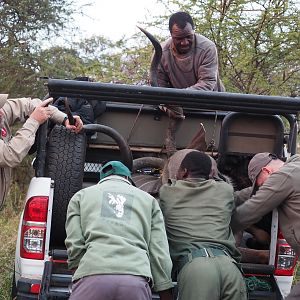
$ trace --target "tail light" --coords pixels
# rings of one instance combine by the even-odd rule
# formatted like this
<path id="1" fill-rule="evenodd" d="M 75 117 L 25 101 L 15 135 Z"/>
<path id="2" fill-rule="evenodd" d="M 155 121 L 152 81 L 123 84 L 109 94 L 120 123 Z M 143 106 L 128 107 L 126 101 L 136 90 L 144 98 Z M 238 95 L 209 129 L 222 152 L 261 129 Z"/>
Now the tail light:
<path id="1" fill-rule="evenodd" d="M 32 197 L 27 201 L 26 206 L 24 212 L 22 225 L 20 249 L 20 254 L 22 258 L 34 259 L 41 260 L 44 258 L 45 246 L 46 227 L 47 223 L 48 203 L 48 197 Z"/>
<path id="2" fill-rule="evenodd" d="M 287 242 L 284 238 L 281 232 L 279 232 L 278 237 L 277 243 L 276 260 L 275 267 L 276 265 L 275 274 L 275 275 L 288 276 L 292 276 L 294 272 L 294 269 L 298 259 L 295 252 Z"/>
<path id="3" fill-rule="evenodd" d="M 35 294 L 39 294 L 41 286 L 40 284 L 31 284 L 30 289 L 30 293 Z"/>

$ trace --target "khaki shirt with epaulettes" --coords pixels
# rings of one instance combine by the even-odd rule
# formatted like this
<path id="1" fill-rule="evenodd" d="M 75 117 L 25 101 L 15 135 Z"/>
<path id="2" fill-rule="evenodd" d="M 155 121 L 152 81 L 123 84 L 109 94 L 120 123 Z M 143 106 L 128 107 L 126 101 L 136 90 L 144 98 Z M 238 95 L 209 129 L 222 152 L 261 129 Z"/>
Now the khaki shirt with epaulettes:
<path id="1" fill-rule="evenodd" d="M 12 172 L 12 168 L 16 167 L 24 158 L 27 154 L 29 150 L 34 143 L 36 131 L 39 127 L 39 123 L 35 120 L 29 117 L 37 105 L 41 103 L 41 99 L 21 98 L 16 99 L 8 99 L 2 108 L 4 115 L 4 122 L 2 128 L 0 128 L 1 132 L 0 137 L 0 209 L 7 195 L 11 179 Z M 53 106 L 50 106 L 52 111 L 51 119 L 56 123 L 62 123 L 66 115 Z M 14 136 L 12 136 L 12 131 L 10 127 L 17 122 L 21 122 L 25 124 L 18 130 Z"/>

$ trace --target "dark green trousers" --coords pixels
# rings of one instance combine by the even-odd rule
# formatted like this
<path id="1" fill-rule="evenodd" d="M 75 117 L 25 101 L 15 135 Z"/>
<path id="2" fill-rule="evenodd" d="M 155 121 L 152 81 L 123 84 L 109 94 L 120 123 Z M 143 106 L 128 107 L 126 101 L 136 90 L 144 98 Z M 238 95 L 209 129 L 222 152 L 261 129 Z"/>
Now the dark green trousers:
<path id="1" fill-rule="evenodd" d="M 246 286 L 242 274 L 232 258 L 227 256 L 219 256 L 217 257 L 201 257 L 195 258 L 184 266 L 180 272 L 178 278 L 179 300 L 247 300 L 247 295 Z"/>

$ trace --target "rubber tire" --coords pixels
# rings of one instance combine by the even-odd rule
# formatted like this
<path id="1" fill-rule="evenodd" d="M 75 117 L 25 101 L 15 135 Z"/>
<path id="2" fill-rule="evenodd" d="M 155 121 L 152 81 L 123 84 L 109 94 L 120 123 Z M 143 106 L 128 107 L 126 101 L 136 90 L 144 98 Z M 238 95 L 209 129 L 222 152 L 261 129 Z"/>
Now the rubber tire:
<path id="1" fill-rule="evenodd" d="M 157 157 L 153 157 L 147 156 L 149 157 L 144 157 L 138 158 L 133 160 L 133 167 L 132 171 L 133 173 L 140 169 L 144 168 L 149 167 L 157 168 L 162 170 L 164 167 L 165 161 L 162 159 Z"/>
<path id="2" fill-rule="evenodd" d="M 145 191 L 155 197 L 158 195 L 159 189 L 161 186 L 161 178 L 152 175 L 144 174 L 137 173 L 138 170 L 149 167 L 153 168 L 157 168 L 161 170 L 164 168 L 165 160 L 162 159 L 157 157 L 146 156 L 146 157 L 137 158 L 133 160 L 133 170 L 132 168 L 133 176 L 133 180 L 138 188 L 139 188 L 144 191 Z"/>
<path id="3" fill-rule="evenodd" d="M 69 201 L 74 194 L 82 188 L 82 185 L 84 173 L 84 166 L 86 150 L 86 137 L 85 133 L 76 134 L 73 132 L 60 125 L 55 125 L 50 133 L 47 146 L 46 155 L 46 160 L 45 175 L 54 180 L 54 193 L 52 213 L 51 236 L 50 244 L 54 246 L 63 247 L 66 236 L 65 228 L 66 214 Z"/>

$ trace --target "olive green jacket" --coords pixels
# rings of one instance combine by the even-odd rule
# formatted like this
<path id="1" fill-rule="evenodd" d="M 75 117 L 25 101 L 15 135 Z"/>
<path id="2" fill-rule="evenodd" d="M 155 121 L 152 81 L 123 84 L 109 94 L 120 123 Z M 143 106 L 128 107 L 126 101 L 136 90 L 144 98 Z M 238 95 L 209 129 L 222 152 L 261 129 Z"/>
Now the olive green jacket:
<path id="1" fill-rule="evenodd" d="M 70 201 L 67 212 L 66 228 L 67 236 L 65 243 L 67 247 L 69 269 L 77 268 L 73 277 L 73 281 L 86 276 L 100 274 L 128 274 L 153 278 L 154 290 L 161 291 L 172 287 L 171 275 L 172 263 L 170 258 L 163 217 L 156 199 L 145 192 L 133 186 L 125 178 L 118 176 L 110 176 L 103 179 L 96 185 L 82 190 L 75 194 Z"/>
<path id="2" fill-rule="evenodd" d="M 160 190 L 160 205 L 165 218 L 166 227 L 170 248 L 171 257 L 174 261 L 180 259 L 180 257 L 188 254 L 191 248 L 199 248 L 211 245 L 217 245 L 222 247 L 228 251 L 235 260 L 240 260 L 240 254 L 235 245 L 235 241 L 230 226 L 231 215 L 234 205 L 233 189 L 232 186 L 222 181 L 197 179 L 192 181 L 182 180 L 173 180 L 169 183 L 162 186 Z"/>

